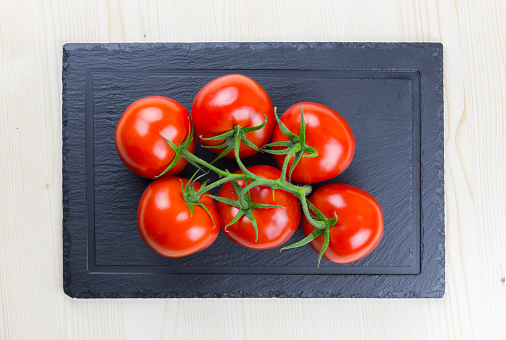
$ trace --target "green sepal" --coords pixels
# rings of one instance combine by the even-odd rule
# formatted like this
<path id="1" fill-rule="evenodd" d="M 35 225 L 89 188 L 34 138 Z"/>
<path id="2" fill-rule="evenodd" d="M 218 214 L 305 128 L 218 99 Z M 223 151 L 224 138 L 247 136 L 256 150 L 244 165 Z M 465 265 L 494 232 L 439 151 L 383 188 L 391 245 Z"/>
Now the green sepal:
<path id="1" fill-rule="evenodd" d="M 317 157 L 318 155 L 318 154 L 317 150 L 309 146 L 307 146 L 306 149 L 307 154 L 304 154 L 303 157 L 309 157 L 307 158 Z"/>
<path id="2" fill-rule="evenodd" d="M 337 223 L 338 219 L 338 217 L 336 211 L 334 211 L 334 217 L 330 219 L 328 218 L 326 218 L 326 223 L 329 227 L 333 226 Z"/>
<path id="3" fill-rule="evenodd" d="M 225 147 L 225 149 L 210 163 L 212 164 L 214 163 L 225 156 L 231 151 L 233 150 L 234 146 L 235 145 L 229 144 L 223 144 L 218 148 Z M 223 146 L 224 145 L 226 146 Z"/>
<path id="4" fill-rule="evenodd" d="M 253 215 L 251 208 L 248 208 L 245 212 L 246 215 L 253 225 L 255 232 L 255 237 L 256 235 L 255 242 L 259 241 L 258 240 L 258 228 L 256 220 L 254 216 Z"/>
<path id="5" fill-rule="evenodd" d="M 233 206 L 239 209 L 241 209 L 239 202 L 226 198 L 214 195 L 209 194 L 205 196 L 207 196 L 212 198 L 216 200 L 217 201 Z"/>
<path id="6" fill-rule="evenodd" d="M 289 152 L 286 151 L 290 149 L 275 150 L 271 149 L 262 149 L 262 151 L 270 154 L 277 155 L 285 155 Z"/>
<path id="7" fill-rule="evenodd" d="M 182 180 L 180 178 L 181 187 L 182 191 L 182 195 L 184 200 L 188 207 L 190 211 L 190 216 L 193 216 L 193 205 L 195 205 L 191 201 L 189 197 L 191 194 L 189 193 L 188 184 L 191 182 L 189 181 L 185 187 L 184 184 Z M 193 188 L 193 192 L 194 190 L 193 186 L 191 186 Z"/>
<path id="8" fill-rule="evenodd" d="M 217 226 L 213 216 L 203 202 L 199 202 L 200 197 L 197 197 L 195 189 L 193 183 L 207 174 L 207 172 L 200 175 L 195 179 L 194 178 L 200 170 L 199 168 L 191 177 L 185 187 L 182 180 L 180 180 L 182 188 L 182 196 L 190 211 L 190 216 L 193 216 L 194 206 L 199 206 L 204 209 L 209 216 L 213 222 L 213 228 Z M 201 186 L 201 188 L 207 184 L 208 180 Z"/>
<path id="9" fill-rule="evenodd" d="M 238 191 L 238 196 L 239 198 L 244 195 L 248 195 L 249 199 L 250 197 L 249 189 L 250 191 L 253 187 L 262 185 L 262 180 L 257 180 L 259 181 L 253 181 L 249 183 L 245 183 L 247 184 L 244 188 L 238 187 L 242 190 L 239 192 Z M 237 189 L 239 188 L 235 188 L 237 193 Z"/>
<path id="10" fill-rule="evenodd" d="M 260 149 L 248 139 L 247 139 L 245 135 L 242 135 L 241 138 L 241 142 L 242 142 L 249 147 L 257 151 L 261 151 L 261 149 Z"/>
<path id="11" fill-rule="evenodd" d="M 306 245 L 322 234 L 324 231 L 320 229 L 315 228 L 312 233 L 308 235 L 303 239 L 295 243 L 288 246 L 286 246 L 280 249 L 280 253 L 284 250 L 296 248 Z"/>
<path id="12" fill-rule="evenodd" d="M 292 173 L 296 166 L 300 161 L 303 155 L 303 151 L 301 150 L 295 154 L 294 159 L 290 168 L 288 178 L 290 182 L 291 180 Z"/>
<path id="13" fill-rule="evenodd" d="M 248 127 L 242 128 L 241 129 L 244 134 L 246 134 L 250 132 L 257 131 L 261 129 L 266 125 L 267 121 L 267 117 L 268 116 L 264 115 L 265 119 L 260 125 Z"/>
<path id="14" fill-rule="evenodd" d="M 198 202 L 193 204 L 201 207 L 207 212 L 207 213 L 211 218 L 213 222 L 213 230 L 216 226 L 216 224 L 212 215 L 205 204 L 201 202 Z"/>
<path id="15" fill-rule="evenodd" d="M 203 145 L 201 146 L 207 149 L 220 149 L 226 147 L 226 143 L 224 146 L 224 144 L 221 144 L 217 145 Z"/>
<path id="16" fill-rule="evenodd" d="M 255 242 L 259 241 L 258 240 L 258 227 L 257 222 L 253 214 L 253 210 L 256 209 L 281 208 L 285 208 L 284 206 L 278 205 L 255 203 L 251 202 L 251 197 L 249 191 L 243 192 L 243 190 L 237 181 L 230 181 L 235 191 L 238 198 L 238 200 L 241 194 L 246 196 L 245 200 L 248 204 L 247 208 L 242 206 L 239 200 L 235 201 L 231 199 L 213 195 L 206 195 L 220 202 L 231 205 L 239 210 L 232 220 L 225 226 L 224 230 L 227 232 L 228 227 L 232 225 L 238 221 L 241 217 L 246 216 L 251 222 L 255 230 L 256 237 Z"/>
<path id="17" fill-rule="evenodd" d="M 292 174 L 295 168 L 303 157 L 317 157 L 318 153 L 316 149 L 306 144 L 306 128 L 303 108 L 301 108 L 301 115 L 299 136 L 290 131 L 277 115 L 275 115 L 278 125 L 283 134 L 289 138 L 289 141 L 280 141 L 266 144 L 262 150 L 267 153 L 275 155 L 288 155 L 284 158 L 289 160 L 293 156 L 294 158 L 292 163 L 288 172 L 288 180 L 291 181 Z M 282 172 L 286 174 L 286 168 L 288 164 L 287 162 L 283 167 Z M 284 149 L 272 149 L 273 147 L 277 148 L 280 147 L 284 147 Z M 300 149 L 295 150 L 296 146 Z"/>
<path id="18" fill-rule="evenodd" d="M 291 142 L 287 141 L 277 141 L 279 142 L 274 142 L 266 144 L 264 144 L 264 147 L 283 147 L 281 146 L 287 147 L 291 146 Z"/>
<path id="19" fill-rule="evenodd" d="M 324 242 L 319 254 L 317 266 L 318 266 L 319 269 L 321 259 L 324 253 L 327 249 L 329 245 L 330 235 L 330 233 L 329 228 L 327 228 L 323 231 L 324 237 Z"/>
<path id="20" fill-rule="evenodd" d="M 172 149 L 174 150 L 175 154 L 173 159 L 169 165 L 163 172 L 158 175 L 153 178 L 156 179 L 162 176 L 170 170 L 176 165 L 180 158 L 180 149 L 171 141 L 162 136 Z"/>
<path id="21" fill-rule="evenodd" d="M 307 203 L 310 210 L 315 213 L 316 217 L 317 220 L 325 222 L 326 228 L 329 228 L 333 226 L 337 223 L 338 219 L 337 213 L 338 212 L 334 211 L 334 215 L 332 218 L 328 218 L 324 216 L 322 212 L 313 205 L 310 200 L 306 198 L 306 203 Z"/>
<path id="22" fill-rule="evenodd" d="M 301 144 L 304 145 L 305 143 L 305 130 L 306 132 L 305 120 L 303 112 L 303 107 L 301 107 L 301 113 L 300 126 L 299 139 Z"/>
<path id="23" fill-rule="evenodd" d="M 238 221 L 239 221 L 239 219 L 245 215 L 245 211 L 243 210 L 239 210 L 235 217 L 234 217 L 232 221 L 227 224 L 224 229 L 225 232 L 228 232 L 228 230 L 227 230 L 230 225 L 232 225 Z"/>
<path id="24" fill-rule="evenodd" d="M 235 191 L 238 198 L 239 198 L 240 195 L 242 191 L 242 188 L 237 181 L 232 181 L 231 183 Z"/>
<path id="25" fill-rule="evenodd" d="M 320 210 L 316 208 L 312 202 L 308 199 L 306 197 L 306 201 L 308 205 L 308 207 L 312 210 L 310 211 L 314 212 L 317 218 L 317 219 L 322 221 L 326 218 Z"/>
<path id="26" fill-rule="evenodd" d="M 303 246 L 309 243 L 313 240 L 318 237 L 322 234 L 324 235 L 324 242 L 320 250 L 317 264 L 319 268 L 321 260 L 330 243 L 330 227 L 334 226 L 337 222 L 338 218 L 336 213 L 334 210 L 334 218 L 329 218 L 325 217 L 322 212 L 317 209 L 306 197 L 306 202 L 309 209 L 313 212 L 316 217 L 316 221 L 323 221 L 326 226 L 319 227 L 315 225 L 311 222 L 315 227 L 312 233 L 308 235 L 303 239 L 291 245 L 281 248 L 280 252 L 286 249 L 291 249 Z"/>
<path id="27" fill-rule="evenodd" d="M 249 147 L 257 151 L 261 151 L 258 147 L 249 140 L 246 136 L 247 133 L 259 130 L 265 126 L 267 122 L 267 116 L 265 116 L 265 120 L 259 125 L 250 127 L 242 127 L 239 125 L 237 125 L 232 129 L 222 134 L 215 136 L 207 138 L 200 137 L 203 141 L 212 141 L 223 140 L 223 144 L 208 146 L 204 146 L 204 148 L 213 149 L 225 149 L 210 163 L 212 164 L 218 160 L 224 157 L 231 151 L 235 148 L 237 137 L 243 143 Z"/>
<path id="28" fill-rule="evenodd" d="M 193 135 L 194 133 L 193 128 L 191 123 L 191 119 L 189 119 L 189 133 L 186 139 L 178 147 L 177 145 L 160 134 L 160 135 L 167 143 L 175 153 L 174 158 L 164 171 L 158 175 L 153 178 L 156 179 L 162 176 L 174 167 L 180 159 L 182 150 L 188 149 L 188 148 L 193 140 Z M 187 161 L 191 164 L 195 166 L 200 169 L 199 165 L 192 161 Z"/>
<path id="29" fill-rule="evenodd" d="M 219 135 L 207 138 L 200 136 L 200 139 L 207 141 L 213 141 L 226 139 L 234 134 L 234 130 L 233 129 Z"/>
<path id="30" fill-rule="evenodd" d="M 283 208 L 287 209 L 285 208 L 287 207 L 280 205 L 264 204 L 258 203 L 252 203 L 251 205 L 251 209 L 260 209 L 277 208 Z"/>
<path id="31" fill-rule="evenodd" d="M 280 119 L 277 114 L 277 107 L 274 107 L 274 115 L 279 126 L 281 131 L 287 136 L 291 139 L 292 138 L 298 138 L 298 136 L 290 131 L 286 126 Z"/>

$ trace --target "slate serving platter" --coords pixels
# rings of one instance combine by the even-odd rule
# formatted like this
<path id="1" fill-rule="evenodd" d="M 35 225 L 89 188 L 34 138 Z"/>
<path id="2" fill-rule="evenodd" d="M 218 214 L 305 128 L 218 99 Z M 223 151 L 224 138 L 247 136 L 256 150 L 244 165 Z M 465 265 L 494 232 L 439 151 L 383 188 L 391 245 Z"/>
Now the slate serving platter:
<path id="1" fill-rule="evenodd" d="M 438 298 L 443 296 L 445 287 L 444 270 L 443 113 L 443 46 L 438 43 L 210 43 L 178 44 L 159 43 L 155 44 L 68 44 L 63 47 L 63 279 L 65 293 L 72 297 L 85 298 L 125 297 L 132 298 L 177 297 L 422 297 Z M 180 259 L 164 258 L 151 251 L 140 238 L 136 224 L 136 212 L 140 196 L 150 181 L 132 174 L 120 161 L 114 147 L 115 126 L 126 107 L 135 100 L 150 95 L 168 96 L 190 108 L 195 95 L 202 86 L 214 78 L 231 73 L 239 73 L 252 77 L 266 89 L 280 114 L 294 103 L 305 101 L 319 102 L 335 109 L 349 122 L 356 139 L 356 154 L 350 167 L 337 178 L 314 186 L 315 188 L 330 182 L 348 183 L 366 189 L 380 202 L 384 213 L 385 231 L 381 243 L 370 255 L 355 263 L 340 265 L 323 260 L 320 268 L 316 267 L 317 254 L 308 246 L 279 253 L 279 248 L 263 251 L 249 250 L 232 243 L 222 233 L 211 247 L 199 253 Z M 271 155 L 259 154 L 244 161 L 248 165 L 260 163 L 275 165 Z M 235 161 L 223 159 L 218 166 L 236 171 Z M 207 160 L 213 159 L 214 154 L 197 146 L 197 154 Z M 188 165 L 181 176 L 188 177 L 194 170 Z M 303 237 L 300 228 L 289 242 Z"/>

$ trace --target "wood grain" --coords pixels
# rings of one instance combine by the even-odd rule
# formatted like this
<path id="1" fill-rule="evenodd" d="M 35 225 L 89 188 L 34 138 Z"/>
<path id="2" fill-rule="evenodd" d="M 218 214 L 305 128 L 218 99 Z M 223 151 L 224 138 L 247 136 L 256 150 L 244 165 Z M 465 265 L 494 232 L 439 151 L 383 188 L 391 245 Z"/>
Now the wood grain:
<path id="1" fill-rule="evenodd" d="M 279 0 L 243 1 L 126 1 L 0 0 L 0 339 L 139 339 L 158 338 L 181 339 L 266 339 L 395 338 L 399 339 L 456 338 L 498 339 L 506 337 L 506 196 L 506 139 L 506 3 L 502 1 L 456 0 L 358 1 L 283 1 Z M 135 300 L 74 300 L 64 295 L 62 287 L 61 194 L 61 44 L 68 42 L 125 42 L 157 41 L 175 42 L 218 41 L 440 41 L 444 44 L 445 76 L 445 174 L 447 238 L 446 296 L 440 300 L 256 299 L 234 300 L 227 299 Z"/>

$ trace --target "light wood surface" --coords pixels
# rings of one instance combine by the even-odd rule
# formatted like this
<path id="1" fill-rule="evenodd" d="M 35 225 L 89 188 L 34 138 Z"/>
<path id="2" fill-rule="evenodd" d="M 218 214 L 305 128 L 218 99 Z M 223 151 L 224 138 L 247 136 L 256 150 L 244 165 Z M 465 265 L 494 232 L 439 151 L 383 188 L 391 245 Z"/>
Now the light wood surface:
<path id="1" fill-rule="evenodd" d="M 0 339 L 290 339 L 370 339 L 374 338 L 413 339 L 453 338 L 506 339 L 506 179 L 506 2 L 502 0 L 316 1 L 257 0 L 253 1 L 130 1 L 0 0 Z M 445 119 L 446 264 L 446 296 L 439 300 L 335 299 L 237 299 L 79 300 L 66 297 L 62 289 L 61 92 L 62 44 L 69 42 L 149 42 L 153 41 L 176 42 L 217 41 L 421 41 L 444 43 Z"/>

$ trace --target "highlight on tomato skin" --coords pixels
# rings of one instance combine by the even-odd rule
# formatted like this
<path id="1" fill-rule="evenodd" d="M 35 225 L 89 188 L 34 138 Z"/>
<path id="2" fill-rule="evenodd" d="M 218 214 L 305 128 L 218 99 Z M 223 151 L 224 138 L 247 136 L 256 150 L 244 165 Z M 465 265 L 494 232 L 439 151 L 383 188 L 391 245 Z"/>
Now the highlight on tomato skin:
<path id="1" fill-rule="evenodd" d="M 196 136 L 200 143 L 205 146 L 213 146 L 220 145 L 223 141 L 212 141 L 202 139 L 218 136 L 233 129 L 237 125 L 246 128 L 260 125 L 267 119 L 266 125 L 259 130 L 250 132 L 246 134 L 247 139 L 257 147 L 260 148 L 270 140 L 275 124 L 274 110 L 273 105 L 265 89 L 254 80 L 246 76 L 237 74 L 230 74 L 215 79 L 206 84 L 195 96 L 192 107 L 192 118 Z M 239 152 L 241 158 L 249 157 L 259 152 L 241 142 Z M 219 154 L 225 149 L 222 148 L 216 149 L 210 148 L 214 153 Z M 224 157 L 233 158 L 235 153 L 231 151 Z"/>
<path id="2" fill-rule="evenodd" d="M 188 136 L 190 131 L 191 118 L 187 109 L 176 101 L 170 98 L 158 96 L 152 96 L 139 99 L 132 103 L 124 112 L 117 125 L 115 133 L 115 144 L 117 152 L 122 162 L 132 171 L 138 175 L 147 178 L 154 178 L 162 173 L 170 164 L 176 154 L 164 139 L 164 137 L 179 146 Z M 163 176 L 176 175 L 183 170 L 188 162 L 181 157 L 174 167 Z M 195 149 L 195 138 L 188 149 L 192 154 Z"/>
<path id="3" fill-rule="evenodd" d="M 331 179 L 342 173 L 350 164 L 353 158 L 355 150 L 355 139 L 352 131 L 346 120 L 334 110 L 324 105 L 311 102 L 302 102 L 293 105 L 284 112 L 280 119 L 293 134 L 300 135 L 301 112 L 304 112 L 305 128 L 305 143 L 315 149 L 319 155 L 315 157 L 303 157 L 293 171 L 291 179 L 296 182 L 308 184 L 317 183 Z M 281 128 L 277 124 L 273 133 L 272 142 L 289 141 L 288 137 L 282 133 Z M 276 162 L 281 169 L 286 155 L 273 155 Z M 289 162 L 289 168 L 291 167 L 294 157 Z M 273 147 L 273 149 L 282 149 L 282 147 Z"/>
<path id="4" fill-rule="evenodd" d="M 374 250 L 380 242 L 384 231 L 384 224 L 382 210 L 376 199 L 364 190 L 347 184 L 335 183 L 319 187 L 308 200 L 327 217 L 332 217 L 335 211 L 338 217 L 337 223 L 330 228 L 330 244 L 322 256 L 331 262 L 343 264 L 356 261 L 366 256 Z M 324 235 L 318 237 L 310 242 L 310 246 L 319 254 L 324 242 Z M 302 225 L 304 235 L 308 235 L 316 228 L 308 222 L 306 218 L 303 218 Z"/>
<path id="5" fill-rule="evenodd" d="M 155 252 L 166 257 L 181 257 L 190 255 L 208 248 L 217 239 L 220 229 L 220 219 L 214 199 L 205 195 L 201 196 L 198 202 L 202 202 L 210 212 L 211 216 L 201 206 L 193 206 L 193 215 L 183 198 L 182 188 L 188 184 L 188 179 L 172 176 L 157 179 L 150 183 L 143 193 L 139 203 L 137 218 L 139 232 L 144 242 Z M 200 189 L 201 183 L 193 182 L 195 190 Z"/>

